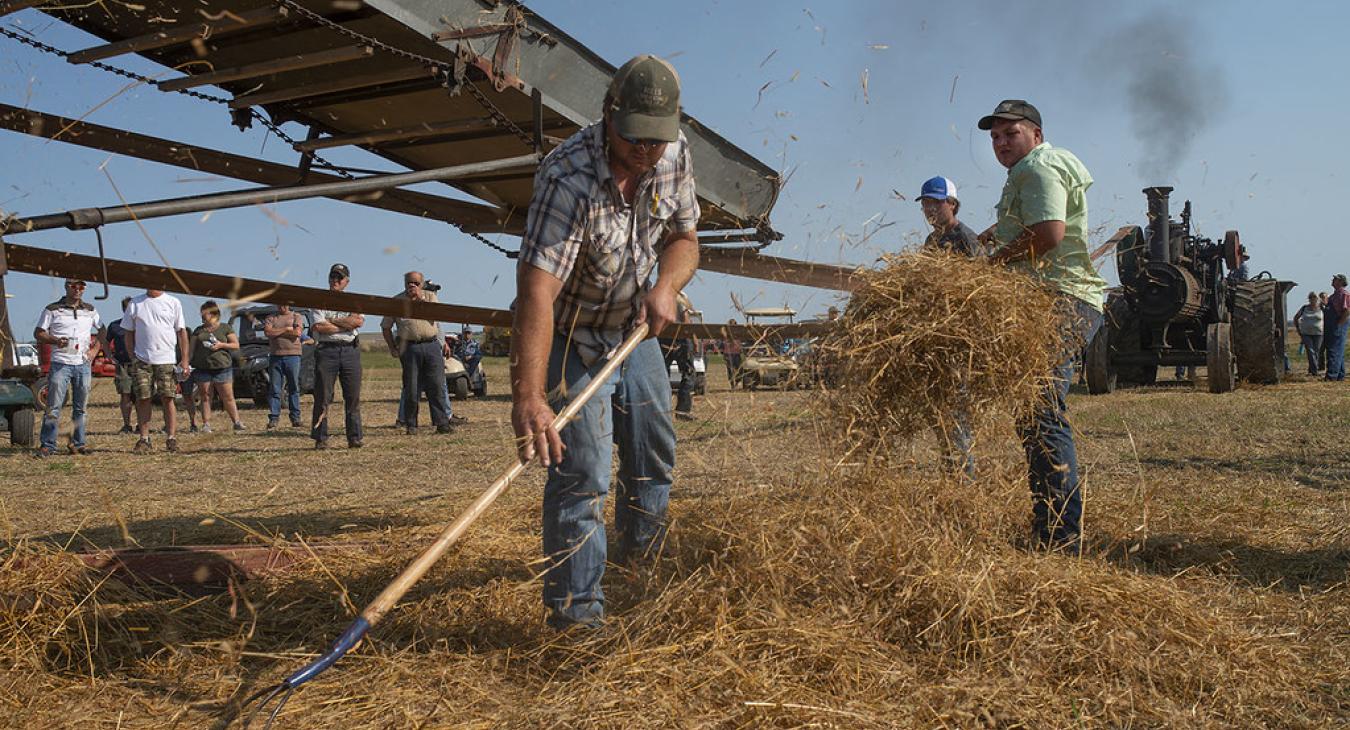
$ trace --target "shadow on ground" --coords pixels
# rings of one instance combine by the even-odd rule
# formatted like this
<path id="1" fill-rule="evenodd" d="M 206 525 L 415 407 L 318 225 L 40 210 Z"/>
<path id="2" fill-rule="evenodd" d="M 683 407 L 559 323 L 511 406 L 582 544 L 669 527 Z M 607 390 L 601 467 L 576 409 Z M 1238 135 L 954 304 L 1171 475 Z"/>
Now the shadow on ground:
<path id="1" fill-rule="evenodd" d="M 1142 542 L 1121 543 L 1106 554 L 1106 560 L 1123 567 L 1164 576 L 1175 576 L 1198 569 L 1212 574 L 1231 577 L 1255 587 L 1272 587 L 1295 593 L 1305 590 L 1324 590 L 1350 580 L 1350 544 L 1300 551 L 1282 550 L 1255 546 L 1236 541 L 1197 540 L 1186 534 L 1164 534 L 1151 537 Z"/>
<path id="2" fill-rule="evenodd" d="M 1177 470 L 1202 470 L 1225 474 L 1246 475 L 1257 473 L 1268 476 L 1291 480 L 1303 486 L 1324 491 L 1344 491 L 1350 483 L 1350 461 L 1346 461 L 1341 453 L 1327 452 L 1318 456 L 1305 451 L 1296 453 L 1286 452 L 1255 456 L 1249 455 L 1239 455 L 1235 458 L 1227 459 L 1199 456 L 1171 457 L 1152 456 L 1141 459 L 1143 466 Z"/>

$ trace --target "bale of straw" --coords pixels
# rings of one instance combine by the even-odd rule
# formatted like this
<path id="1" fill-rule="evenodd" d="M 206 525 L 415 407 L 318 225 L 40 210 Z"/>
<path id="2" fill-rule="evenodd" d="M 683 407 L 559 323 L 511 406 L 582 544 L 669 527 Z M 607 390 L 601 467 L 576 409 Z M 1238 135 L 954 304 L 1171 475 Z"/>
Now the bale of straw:
<path id="1" fill-rule="evenodd" d="M 973 421 L 990 412 L 1021 413 L 1038 402 L 1046 387 L 1051 369 L 1063 354 L 1054 295 L 1031 278 L 1001 266 L 953 254 L 920 250 L 885 257 L 880 268 L 863 272 L 836 331 L 821 349 L 838 370 L 843 387 L 835 392 L 830 411 L 843 422 L 843 430 L 856 443 L 879 444 L 908 438 L 949 421 L 957 413 L 967 413 Z"/>

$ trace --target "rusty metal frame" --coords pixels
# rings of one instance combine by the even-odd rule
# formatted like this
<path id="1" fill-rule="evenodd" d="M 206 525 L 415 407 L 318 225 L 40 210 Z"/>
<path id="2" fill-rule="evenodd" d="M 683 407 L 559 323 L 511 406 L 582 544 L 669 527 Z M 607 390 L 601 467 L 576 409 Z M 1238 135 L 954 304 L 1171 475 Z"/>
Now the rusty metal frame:
<path id="1" fill-rule="evenodd" d="M 289 12 L 282 8 L 268 7 L 235 15 L 216 21 L 210 21 L 173 28 L 73 52 L 66 59 L 72 64 L 82 64 L 111 58 L 121 55 L 159 49 L 191 41 L 198 38 L 212 38 L 281 21 L 287 18 Z"/>
<path id="2" fill-rule="evenodd" d="M 370 58 L 375 51 L 371 46 L 354 45 L 311 53 L 299 54 L 258 63 L 223 69 L 160 81 L 156 84 L 163 91 L 173 91 L 253 78 Z"/>
<path id="3" fill-rule="evenodd" d="M 296 167 L 90 123 L 0 103 L 0 128 L 160 163 L 267 185 L 284 185 L 296 183 Z M 358 204 L 450 223 L 472 232 L 502 232 L 516 234 L 523 230 L 523 220 L 509 213 L 483 205 L 419 192 L 400 190 L 375 199 L 365 198 L 353 201 Z M 310 171 L 305 182 L 334 182 L 342 180 L 339 176 Z"/>

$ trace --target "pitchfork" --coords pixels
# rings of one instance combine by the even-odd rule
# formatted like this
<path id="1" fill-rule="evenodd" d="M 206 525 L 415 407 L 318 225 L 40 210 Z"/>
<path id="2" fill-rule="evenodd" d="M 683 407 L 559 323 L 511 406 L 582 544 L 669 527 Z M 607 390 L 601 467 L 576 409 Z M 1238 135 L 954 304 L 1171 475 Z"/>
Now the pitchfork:
<path id="1" fill-rule="evenodd" d="M 263 730 L 268 730 L 296 688 L 314 678 L 331 667 L 350 650 L 393 608 L 396 603 L 424 575 L 525 469 L 528 462 L 517 460 L 459 516 L 362 611 L 324 654 L 278 683 L 253 694 L 244 703 L 245 708 L 262 698 L 244 721 L 244 728 L 249 727 L 257 715 L 275 701 L 276 705 L 269 715 Z M 645 323 L 637 326 L 608 361 L 580 393 L 555 417 L 554 427 L 560 430 L 573 420 L 578 412 L 647 335 L 648 327 Z"/>

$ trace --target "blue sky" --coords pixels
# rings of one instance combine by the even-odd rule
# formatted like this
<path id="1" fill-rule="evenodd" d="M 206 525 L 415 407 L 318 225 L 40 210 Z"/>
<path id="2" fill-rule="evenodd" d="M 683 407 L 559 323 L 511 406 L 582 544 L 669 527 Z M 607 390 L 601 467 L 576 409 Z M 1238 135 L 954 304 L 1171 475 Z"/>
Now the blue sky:
<path id="1" fill-rule="evenodd" d="M 615 64 L 645 51 L 668 57 L 682 74 L 685 110 L 789 177 L 772 219 L 785 238 L 766 252 L 828 263 L 865 263 L 920 240 L 927 231 L 914 198 L 923 180 L 939 173 L 958 182 L 963 220 L 978 231 L 988 225 L 1005 173 L 974 123 L 1002 98 L 1028 98 L 1043 112 L 1047 141 L 1076 152 L 1097 180 L 1088 194 L 1095 242 L 1104 240 L 1121 225 L 1145 223 L 1142 186 L 1160 184 L 1176 186 L 1173 209 L 1192 199 L 1198 233 L 1216 238 L 1236 227 L 1252 255 L 1252 267 L 1300 282 L 1290 299 L 1296 306 L 1310 287 L 1328 290 L 1331 273 L 1350 269 L 1350 249 L 1339 241 L 1350 156 L 1339 132 L 1350 106 L 1344 78 L 1350 56 L 1341 37 L 1350 20 L 1350 5 L 1334 2 L 1276 4 L 1261 2 L 959 2 L 955 3 L 835 2 L 818 6 L 769 2 L 632 3 L 607 0 L 537 0 L 528 6 Z M 256 208 L 149 221 L 145 229 L 173 266 L 319 286 L 334 259 L 352 265 L 354 292 L 395 293 L 403 271 L 415 268 L 446 284 L 442 301 L 505 308 L 513 296 L 512 263 L 448 226 L 330 201 L 279 204 L 271 217 Z M 0 101 L 136 131 L 293 164 L 296 153 L 258 130 L 240 133 L 218 106 L 145 88 L 123 91 L 125 80 L 94 69 L 77 67 L 0 37 Z M 109 178 L 129 201 L 241 188 L 241 183 L 0 131 L 0 158 L 5 161 L 0 210 L 26 215 L 117 203 Z M 733 298 L 747 306 L 789 305 L 815 315 L 836 299 L 830 292 L 703 272 L 688 290 L 710 321 L 735 316 Z M 14 273 L 6 278 L 16 336 L 27 340 L 42 305 L 60 296 L 60 282 Z M 1 19 L 65 50 L 98 42 L 29 9 Z M 116 258 L 155 263 L 160 258 L 134 224 L 106 227 L 107 253 Z M 15 243 L 86 253 L 97 251 L 92 232 L 55 231 L 14 236 Z M 356 152 L 332 159 L 364 167 L 385 163 Z M 125 57 L 116 62 L 154 75 L 163 69 Z M 99 307 L 111 317 L 124 290 Z M 1115 280 L 1109 259 L 1102 274 Z"/>

